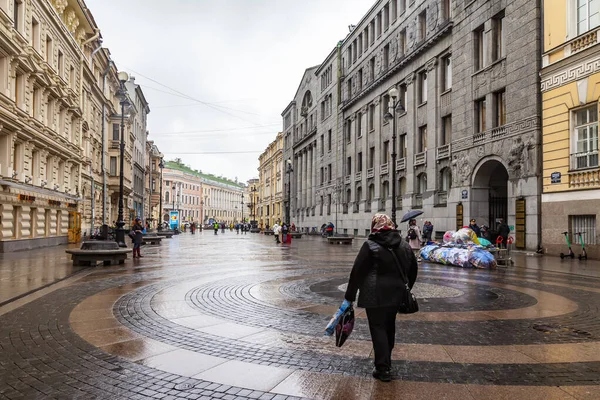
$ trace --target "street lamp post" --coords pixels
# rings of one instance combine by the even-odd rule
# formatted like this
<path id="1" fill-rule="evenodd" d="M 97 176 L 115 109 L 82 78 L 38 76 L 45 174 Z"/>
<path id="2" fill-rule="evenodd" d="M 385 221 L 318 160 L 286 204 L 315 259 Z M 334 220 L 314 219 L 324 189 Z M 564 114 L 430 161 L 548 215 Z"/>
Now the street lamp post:
<path id="1" fill-rule="evenodd" d="M 241 197 L 241 222 L 244 223 L 243 211 L 244 207 L 244 195 L 242 192 Z"/>
<path id="2" fill-rule="evenodd" d="M 287 195 L 286 214 L 286 219 L 285 223 L 290 224 L 291 224 L 290 218 L 291 202 L 291 175 L 293 171 L 292 165 L 292 161 L 288 158 L 286 161 L 286 172 L 288 175 L 288 191 Z"/>
<path id="3" fill-rule="evenodd" d="M 396 111 L 404 111 L 404 107 L 399 100 L 396 104 L 396 100 L 398 97 L 398 90 L 394 87 L 389 90 L 388 94 L 390 98 L 389 108 L 384 117 L 387 121 L 392 120 L 392 151 L 391 155 L 392 161 L 392 193 L 391 218 L 397 228 L 396 219 L 396 159 L 397 155 L 396 150 L 396 140 L 397 136 L 396 127 Z"/>
<path id="4" fill-rule="evenodd" d="M 256 187 L 252 187 L 251 192 L 251 198 L 252 220 L 256 221 L 256 215 L 255 211 L 256 203 L 255 195 L 257 191 Z"/>
<path id="5" fill-rule="evenodd" d="M 120 160 L 120 171 L 119 190 L 118 215 L 116 225 L 117 226 L 116 233 L 116 240 L 120 248 L 121 247 L 127 247 L 125 240 L 125 234 L 124 227 L 125 223 L 123 219 L 123 212 L 124 202 L 123 197 L 124 193 L 124 167 L 125 129 L 124 116 L 126 106 L 129 106 L 125 84 L 128 81 L 129 77 L 127 73 L 123 71 L 118 73 L 118 77 L 120 84 L 120 88 L 119 93 L 121 109 L 121 121 Z"/>
<path id="6" fill-rule="evenodd" d="M 159 167 L 161 171 L 160 180 L 160 188 L 159 209 L 159 221 L 158 225 L 157 230 L 160 231 L 162 230 L 163 218 L 163 210 L 162 206 L 163 194 L 163 176 L 164 162 L 163 158 L 161 158 L 159 163 Z"/>

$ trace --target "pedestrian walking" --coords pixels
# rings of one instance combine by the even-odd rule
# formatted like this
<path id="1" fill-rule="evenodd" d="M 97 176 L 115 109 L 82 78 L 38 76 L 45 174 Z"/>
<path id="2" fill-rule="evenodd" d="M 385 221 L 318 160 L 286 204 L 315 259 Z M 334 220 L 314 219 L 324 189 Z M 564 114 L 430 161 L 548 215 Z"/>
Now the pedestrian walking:
<path id="1" fill-rule="evenodd" d="M 432 240 L 433 224 L 429 221 L 425 221 L 424 225 L 423 226 L 423 243 L 427 243 Z"/>
<path id="2" fill-rule="evenodd" d="M 287 223 L 283 223 L 283 224 L 281 228 L 282 239 L 282 243 L 287 243 L 288 241 L 288 235 L 289 231 Z"/>
<path id="3" fill-rule="evenodd" d="M 281 228 L 278 224 L 274 224 L 273 227 L 273 232 L 275 239 L 276 244 L 280 244 L 281 242 L 280 236 L 281 234 Z"/>
<path id="4" fill-rule="evenodd" d="M 236 223 L 235 226 L 236 234 L 240 235 L 239 234 L 240 224 L 238 223 Z"/>
<path id="5" fill-rule="evenodd" d="M 420 261 L 421 238 L 421 234 L 415 219 L 410 219 L 407 234 L 407 240 L 415 255 L 418 261 Z"/>
<path id="6" fill-rule="evenodd" d="M 214 234 L 217 235 L 218 235 L 219 224 L 216 221 L 213 225 L 214 230 Z"/>
<path id="7" fill-rule="evenodd" d="M 395 325 L 396 315 L 402 300 L 405 284 L 399 269 L 403 270 L 411 289 L 414 285 L 417 275 L 418 267 L 416 259 L 410 247 L 401 237 L 390 217 L 384 214 L 377 214 L 372 218 L 371 233 L 367 240 L 362 246 L 355 260 L 350 276 L 342 307 L 348 306 L 356 300 L 357 291 L 360 289 L 357 306 L 365 308 L 374 350 L 374 369 L 372 374 L 374 378 L 386 382 L 391 381 L 391 355 L 395 341 Z"/>
<path id="8" fill-rule="evenodd" d="M 224 235 L 225 231 L 225 223 L 221 223 L 221 233 L 223 233 Z"/>
<path id="9" fill-rule="evenodd" d="M 136 218 L 133 226 L 131 230 L 133 242 L 133 258 L 141 258 L 143 257 L 140 252 L 140 250 L 143 238 L 143 227 L 139 218 Z"/>

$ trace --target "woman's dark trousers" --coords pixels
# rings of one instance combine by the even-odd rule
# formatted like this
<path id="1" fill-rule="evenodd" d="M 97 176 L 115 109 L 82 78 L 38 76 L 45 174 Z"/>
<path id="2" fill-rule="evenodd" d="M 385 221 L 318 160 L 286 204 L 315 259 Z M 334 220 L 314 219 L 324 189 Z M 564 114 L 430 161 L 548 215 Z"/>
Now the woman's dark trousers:
<path id="1" fill-rule="evenodd" d="M 382 307 L 380 308 L 367 308 L 366 312 L 375 355 L 375 366 L 378 371 L 391 370 L 391 354 L 394 346 L 395 338 L 395 323 L 397 307 Z"/>

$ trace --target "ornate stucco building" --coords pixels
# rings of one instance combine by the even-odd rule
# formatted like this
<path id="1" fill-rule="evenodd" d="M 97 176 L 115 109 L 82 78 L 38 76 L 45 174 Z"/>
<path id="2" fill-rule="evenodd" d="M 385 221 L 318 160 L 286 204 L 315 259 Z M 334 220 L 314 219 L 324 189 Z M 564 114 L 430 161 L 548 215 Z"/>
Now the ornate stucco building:
<path id="1" fill-rule="evenodd" d="M 257 177 L 252 179 L 248 180 L 245 193 L 245 198 L 247 198 L 248 206 L 248 221 L 258 221 L 257 217 L 258 215 L 258 210 L 260 202 L 260 181 Z"/>
<path id="2" fill-rule="evenodd" d="M 536 248 L 540 243 L 540 196 L 541 186 L 539 68 L 541 11 L 536 2 L 525 1 L 441 0 L 410 1 L 378 0 L 320 65 L 306 70 L 293 100 L 283 112 L 284 158 L 292 160 L 291 187 L 291 215 L 297 226 L 308 230 L 338 218 L 338 231 L 363 236 L 369 232 L 371 215 L 378 211 L 391 213 L 392 195 L 396 198 L 398 220 L 408 210 L 421 209 L 425 212 L 419 221 L 432 220 L 437 235 L 468 223 L 469 218 L 476 218 L 479 223 L 496 227 L 500 217 L 508 221 L 518 248 Z M 385 117 L 392 101 L 387 92 L 396 87 L 400 106 L 395 113 L 396 145 L 393 149 L 393 123 Z M 392 167 L 397 171 L 396 194 L 392 193 Z M 397 153 L 396 165 L 391 164 L 391 153 Z"/>
<path id="3" fill-rule="evenodd" d="M 600 258 L 600 239 L 598 235 L 597 222 L 600 217 L 600 171 L 598 147 L 598 113 L 600 93 L 597 88 L 600 83 L 600 46 L 598 42 L 600 23 L 596 2 L 584 0 L 544 0 L 543 67 L 541 73 L 541 85 L 543 104 L 543 183 L 542 212 L 545 217 L 542 222 L 543 249 L 551 254 L 568 253 L 563 232 L 569 232 L 575 253 L 582 254 L 577 232 L 581 232 L 590 257 Z"/>
<path id="4" fill-rule="evenodd" d="M 0 183 L 0 252 L 11 251 L 80 241 L 82 234 L 88 234 L 104 223 L 110 224 L 117 219 L 120 122 L 120 108 L 118 71 L 109 51 L 101 46 L 101 35 L 90 11 L 82 0 L 0 1 L 0 17 L 3 21 L 0 31 Z M 133 180 L 132 171 L 133 137 L 131 128 L 135 112 L 130 112 L 125 120 L 125 222 L 129 222 Z"/>
<path id="5" fill-rule="evenodd" d="M 259 174 L 258 195 L 257 220 L 260 228 L 266 228 L 267 224 L 270 228 L 275 223 L 282 223 L 284 216 L 283 191 L 283 133 L 278 133 L 274 141 L 269 144 L 264 152 L 259 157 Z"/>

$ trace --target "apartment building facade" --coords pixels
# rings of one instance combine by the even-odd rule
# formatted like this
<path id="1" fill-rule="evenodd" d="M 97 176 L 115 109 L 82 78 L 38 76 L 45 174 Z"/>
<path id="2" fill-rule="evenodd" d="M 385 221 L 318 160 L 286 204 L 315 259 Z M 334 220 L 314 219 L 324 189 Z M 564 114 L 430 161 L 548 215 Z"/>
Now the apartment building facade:
<path id="1" fill-rule="evenodd" d="M 598 259 L 600 251 L 597 222 L 600 217 L 600 169 L 598 151 L 598 100 L 600 95 L 597 88 L 600 81 L 600 46 L 597 40 L 600 27 L 600 10 L 595 2 L 584 0 L 545 0 L 544 5 L 544 27 L 541 84 L 543 108 L 543 181 L 542 212 L 545 217 L 542 224 L 543 249 L 550 254 L 568 253 L 564 233 L 568 233 L 576 253 L 582 254 L 580 238 L 584 241 L 589 256 Z"/>
<path id="2" fill-rule="evenodd" d="M 421 209 L 425 212 L 419 223 L 430 219 L 437 234 L 467 224 L 471 217 L 495 229 L 500 218 L 507 220 L 519 248 L 536 248 L 540 242 L 540 103 L 539 99 L 540 9 L 535 2 L 521 1 L 380 0 L 375 3 L 344 40 L 340 42 L 321 65 L 306 71 L 294 99 L 283 112 L 284 158 L 292 161 L 291 188 L 292 219 L 300 228 L 311 229 L 338 217 L 338 231 L 363 236 L 369 232 L 371 216 L 377 211 L 391 213 L 392 168 L 396 169 L 396 200 L 398 219 L 408 210 Z M 394 150 L 393 123 L 386 116 L 393 100 L 388 95 L 390 88 L 397 88 L 400 107 L 396 109 L 396 146 Z M 390 162 L 393 149 L 397 155 L 396 166 Z"/>
<path id="3" fill-rule="evenodd" d="M 282 223 L 284 215 L 283 192 L 283 167 L 284 163 L 283 156 L 283 133 L 278 133 L 274 141 L 269 144 L 265 151 L 259 157 L 259 170 L 258 201 L 257 210 L 259 227 L 266 228 L 266 226 L 272 227 L 274 223 Z"/>

